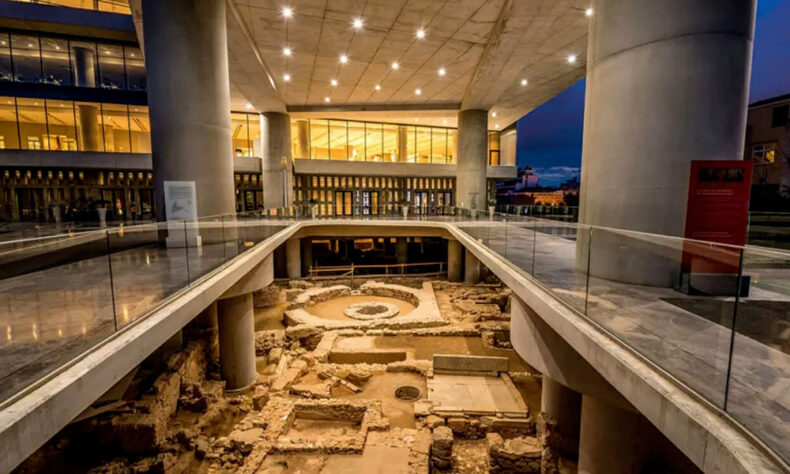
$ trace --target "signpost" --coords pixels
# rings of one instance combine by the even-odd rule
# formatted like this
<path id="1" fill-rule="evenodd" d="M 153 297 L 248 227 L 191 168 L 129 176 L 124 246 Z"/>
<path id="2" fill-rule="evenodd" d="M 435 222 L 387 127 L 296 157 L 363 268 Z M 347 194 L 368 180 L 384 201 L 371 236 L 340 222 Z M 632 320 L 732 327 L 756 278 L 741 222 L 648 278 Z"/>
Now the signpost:
<path id="1" fill-rule="evenodd" d="M 167 221 L 168 230 L 167 247 L 174 247 L 184 246 L 187 241 L 195 239 L 195 246 L 200 247 L 201 242 L 197 230 L 197 203 L 195 181 L 164 181 L 165 216 Z M 191 225 L 188 221 L 192 221 Z"/>

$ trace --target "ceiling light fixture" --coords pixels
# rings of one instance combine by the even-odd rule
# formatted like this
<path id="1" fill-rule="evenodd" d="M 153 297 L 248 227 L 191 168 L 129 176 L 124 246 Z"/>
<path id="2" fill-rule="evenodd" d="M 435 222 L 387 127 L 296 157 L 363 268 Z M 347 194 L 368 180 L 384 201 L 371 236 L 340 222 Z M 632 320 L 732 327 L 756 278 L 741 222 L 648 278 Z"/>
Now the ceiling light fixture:
<path id="1" fill-rule="evenodd" d="M 496 117 L 497 115 L 497 113 L 495 112 L 493 112 L 491 113 L 492 117 Z"/>
<path id="2" fill-rule="evenodd" d="M 419 118 L 414 118 L 415 123 L 416 122 L 419 122 Z"/>
<path id="3" fill-rule="evenodd" d="M 284 47 L 282 53 L 285 57 L 286 56 L 290 57 L 292 54 L 292 49 L 289 47 Z"/>
<path id="4" fill-rule="evenodd" d="M 339 61 L 344 64 L 346 64 L 348 61 L 348 56 L 345 54 L 341 54 L 339 58 Z"/>
<path id="5" fill-rule="evenodd" d="M 444 76 L 446 75 L 446 71 L 444 67 L 441 67 L 438 71 L 439 76 Z"/>
<path id="6" fill-rule="evenodd" d="M 528 82 L 527 79 L 522 79 L 521 82 L 521 86 L 527 86 Z"/>
<path id="7" fill-rule="evenodd" d="M 332 79 L 330 82 L 333 87 L 337 86 L 338 85 L 338 81 L 336 79 Z"/>
<path id="8" fill-rule="evenodd" d="M 421 39 L 425 38 L 425 30 L 421 28 L 419 29 L 418 29 L 416 33 L 416 37 L 419 39 Z"/>
<path id="9" fill-rule="evenodd" d="M 381 90 L 381 86 L 377 84 L 376 86 L 375 84 L 375 89 L 376 91 L 380 91 Z"/>
<path id="10" fill-rule="evenodd" d="M 398 70 L 399 66 L 398 62 L 393 62 L 391 65 L 392 69 L 394 70 Z"/>
<path id="11" fill-rule="evenodd" d="M 500 128 L 499 124 L 495 124 L 495 128 L 498 129 Z"/>
<path id="12" fill-rule="evenodd" d="M 443 124 L 446 125 L 447 125 L 448 121 L 445 119 L 444 121 L 443 119 Z"/>
<path id="13" fill-rule="evenodd" d="M 330 98 L 328 96 L 324 98 L 324 102 L 328 103 L 330 102 Z"/>
<path id="14" fill-rule="evenodd" d="M 358 17 L 354 19 L 352 24 L 355 29 L 360 29 L 363 27 L 364 23 L 363 19 Z"/>
<path id="15" fill-rule="evenodd" d="M 246 109 L 248 110 L 252 110 L 253 109 L 253 105 L 251 103 L 247 103 L 246 105 Z"/>
<path id="16" fill-rule="evenodd" d="M 287 18 L 291 18 L 293 15 L 293 9 L 290 7 L 283 7 L 282 12 L 283 17 Z"/>
<path id="17" fill-rule="evenodd" d="M 593 15 L 594 11 L 592 8 L 588 8 L 585 10 L 585 14 L 587 17 L 591 17 Z"/>
<path id="18" fill-rule="evenodd" d="M 290 82 L 291 78 L 290 74 L 287 74 L 287 73 L 283 75 L 283 78 L 284 82 Z"/>
<path id="19" fill-rule="evenodd" d="M 568 56 L 567 61 L 570 64 L 572 64 L 576 62 L 577 56 L 573 54 L 572 54 Z"/>
<path id="20" fill-rule="evenodd" d="M 422 92 L 420 88 L 416 88 L 418 89 L 415 89 L 415 94 L 417 95 L 421 95 Z"/>

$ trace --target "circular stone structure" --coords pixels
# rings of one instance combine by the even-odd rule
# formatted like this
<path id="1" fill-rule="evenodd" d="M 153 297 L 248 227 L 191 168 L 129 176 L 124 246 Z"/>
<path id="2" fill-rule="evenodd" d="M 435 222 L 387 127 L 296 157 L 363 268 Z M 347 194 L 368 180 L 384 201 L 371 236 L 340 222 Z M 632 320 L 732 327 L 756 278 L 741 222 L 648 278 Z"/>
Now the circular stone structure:
<path id="1" fill-rule="evenodd" d="M 344 313 L 347 317 L 358 320 L 371 320 L 391 318 L 399 314 L 399 308 L 394 304 L 386 302 L 362 302 L 349 305 L 345 310 Z"/>
<path id="2" fill-rule="evenodd" d="M 404 401 L 415 401 L 421 397 L 421 393 L 420 389 L 414 386 L 410 386 L 406 385 L 397 388 L 394 394 L 397 399 Z"/>

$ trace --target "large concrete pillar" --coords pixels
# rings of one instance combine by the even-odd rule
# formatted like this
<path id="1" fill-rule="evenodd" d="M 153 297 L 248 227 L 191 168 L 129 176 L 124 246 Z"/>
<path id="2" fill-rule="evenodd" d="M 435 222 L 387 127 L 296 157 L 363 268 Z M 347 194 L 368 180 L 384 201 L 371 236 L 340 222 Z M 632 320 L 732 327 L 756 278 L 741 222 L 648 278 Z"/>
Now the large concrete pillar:
<path id="1" fill-rule="evenodd" d="M 448 281 L 460 281 L 462 276 L 462 269 L 463 247 L 457 240 L 448 240 L 447 255 L 448 253 Z"/>
<path id="2" fill-rule="evenodd" d="M 481 273 L 481 264 L 479 260 L 470 250 L 466 249 L 465 253 L 464 272 L 464 282 L 470 284 L 475 284 L 480 281 Z"/>
<path id="3" fill-rule="evenodd" d="M 218 305 L 218 317 L 221 373 L 226 382 L 226 389 L 231 390 L 243 389 L 255 381 L 257 377 L 255 354 L 255 336 L 253 298 L 251 293 L 246 293 L 241 295 L 219 300 Z"/>
<path id="4" fill-rule="evenodd" d="M 198 216 L 226 214 L 235 212 L 231 126 L 225 2 L 214 0 L 143 0 L 143 20 L 145 43 L 145 58 L 147 77 L 157 218 L 165 221 L 164 181 L 195 181 Z"/>
<path id="5" fill-rule="evenodd" d="M 309 270 L 313 264 L 312 253 L 312 241 L 308 238 L 300 238 L 301 264 L 301 275 L 305 275 L 309 276 Z"/>
<path id="6" fill-rule="evenodd" d="M 290 117 L 287 113 L 267 112 L 261 115 L 262 138 L 263 142 L 262 173 L 262 181 L 264 192 L 264 208 L 270 208 L 286 207 L 293 204 L 293 163 L 291 149 L 291 136 Z"/>
<path id="7" fill-rule="evenodd" d="M 756 0 L 665 0 L 594 0 L 589 33 L 581 184 L 580 223 L 681 237 L 684 231 L 690 160 L 741 160 L 743 155 Z M 600 277 L 651 285 L 670 286 L 674 283 L 680 266 L 680 246 L 664 242 L 653 244 L 636 244 L 635 239 L 609 232 L 593 233 L 591 272 Z M 587 237 L 582 236 L 577 247 L 577 267 L 586 267 Z"/>
<path id="8" fill-rule="evenodd" d="M 98 109 L 95 105 L 78 103 L 77 108 L 78 114 L 80 146 L 82 151 L 103 151 L 101 147 Z M 77 46 L 72 48 L 72 55 L 74 59 L 73 78 L 73 84 L 78 87 L 83 87 L 94 88 L 97 86 L 96 75 L 96 60 L 95 51 L 89 48 Z"/>
<path id="9" fill-rule="evenodd" d="M 287 277 L 294 279 L 302 277 L 301 243 L 300 239 L 293 238 L 286 241 Z"/>
<path id="10" fill-rule="evenodd" d="M 487 133 L 488 112 L 484 110 L 473 110 L 461 110 L 458 115 L 458 150 L 456 195 L 456 205 L 460 207 L 479 209 L 485 209 L 487 200 L 486 191 Z"/>
<path id="11" fill-rule="evenodd" d="M 197 326 L 201 329 L 213 329 L 218 327 L 218 306 L 217 301 L 211 304 L 196 317 L 196 322 Z"/>
<path id="12" fill-rule="evenodd" d="M 568 388 L 545 375 L 542 378 L 541 411 L 551 416 L 557 423 L 557 429 L 564 439 L 570 441 L 578 441 L 580 433 L 582 398 L 581 394 Z M 577 451 L 575 442 L 568 442 L 558 447 L 564 454 L 575 457 Z"/>

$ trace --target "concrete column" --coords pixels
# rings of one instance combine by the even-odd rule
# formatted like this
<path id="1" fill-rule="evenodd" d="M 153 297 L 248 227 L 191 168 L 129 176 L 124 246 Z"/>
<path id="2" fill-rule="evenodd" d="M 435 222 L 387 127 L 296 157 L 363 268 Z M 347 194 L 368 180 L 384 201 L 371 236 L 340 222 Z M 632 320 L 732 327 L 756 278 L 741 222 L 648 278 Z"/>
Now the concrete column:
<path id="1" fill-rule="evenodd" d="M 218 327 L 218 306 L 216 301 L 210 305 L 196 317 L 196 323 L 199 329 L 212 329 Z"/>
<path id="2" fill-rule="evenodd" d="M 558 431 L 566 438 L 578 440 L 580 431 L 582 400 L 582 395 L 560 384 L 544 374 L 542 378 L 541 411 L 549 415 L 556 420 Z M 570 446 L 562 446 L 564 454 L 576 457 L 577 453 L 570 450 Z"/>
<path id="3" fill-rule="evenodd" d="M 72 48 L 72 53 L 74 61 L 73 78 L 74 85 L 78 87 L 87 87 L 96 88 L 96 60 L 95 51 L 89 48 L 77 46 Z"/>
<path id="4" fill-rule="evenodd" d="M 473 110 L 461 110 L 458 115 L 458 162 L 457 167 L 456 202 L 459 207 L 482 209 L 486 208 L 486 178 L 487 130 L 488 112 L 484 110 Z"/>
<path id="5" fill-rule="evenodd" d="M 462 276 L 462 269 L 463 247 L 457 240 L 448 240 L 448 246 L 447 250 L 448 258 L 448 281 L 460 281 Z"/>
<path id="6" fill-rule="evenodd" d="M 245 388 L 255 381 L 257 377 L 255 354 L 255 337 L 253 300 L 252 293 L 248 293 L 218 301 L 218 317 L 221 373 L 226 382 L 226 390 L 236 390 Z"/>
<path id="7" fill-rule="evenodd" d="M 291 134 L 290 117 L 287 113 L 267 112 L 261 115 L 262 140 L 263 144 L 262 169 L 262 182 L 264 191 L 264 208 L 286 207 L 293 204 L 293 163 L 291 151 Z"/>
<path id="8" fill-rule="evenodd" d="M 755 0 L 701 0 L 690 3 L 685 0 L 593 0 L 588 43 L 586 92 L 581 184 L 580 223 L 681 237 L 684 230 L 690 164 L 692 160 L 741 160 L 743 155 L 755 15 Z M 669 246 L 666 242 L 637 246 L 632 238 L 610 233 L 593 233 L 591 272 L 600 277 L 651 285 L 672 286 L 679 271 L 680 245 Z M 577 246 L 577 268 L 586 266 L 587 239 L 584 235 Z"/>
<path id="9" fill-rule="evenodd" d="M 648 464 L 655 438 L 654 433 L 655 429 L 648 420 L 638 413 L 619 409 L 592 396 L 582 395 L 582 406 L 578 470 L 578 474 L 629 474 L 643 471 Z"/>
<path id="10" fill-rule="evenodd" d="M 77 103 L 77 107 L 80 144 L 83 151 L 101 151 L 100 134 L 98 115 L 98 108 L 94 105 Z M 96 60 L 95 51 L 89 48 L 77 46 L 72 48 L 72 55 L 74 59 L 73 82 L 75 86 L 80 87 L 94 88 L 97 86 L 96 75 Z"/>
<path id="11" fill-rule="evenodd" d="M 310 132 L 308 120 L 298 120 L 295 122 L 297 135 L 292 157 L 293 158 L 300 158 L 307 159 L 311 157 L 310 144 Z"/>
<path id="12" fill-rule="evenodd" d="M 481 270 L 481 266 L 480 262 L 477 258 L 472 252 L 467 249 L 465 252 L 464 275 L 464 279 L 465 283 L 474 284 L 478 283 L 480 280 Z"/>
<path id="13" fill-rule="evenodd" d="M 408 146 L 408 128 L 403 126 L 398 126 L 398 162 L 407 162 Z"/>
<path id="14" fill-rule="evenodd" d="M 286 241 L 287 277 L 294 279 L 302 277 L 301 243 L 300 239 L 293 238 Z"/>
<path id="15" fill-rule="evenodd" d="M 197 215 L 204 216 L 235 213 L 235 203 L 231 127 L 225 2 L 213 0 L 143 0 L 143 20 L 145 43 L 145 59 L 147 76 L 157 219 L 166 220 L 163 182 L 168 181 L 194 181 L 197 195 Z"/>
<path id="16" fill-rule="evenodd" d="M 301 267 L 302 265 L 301 275 L 309 275 L 309 270 L 313 263 L 312 258 L 312 241 L 307 238 L 301 238 Z"/>

